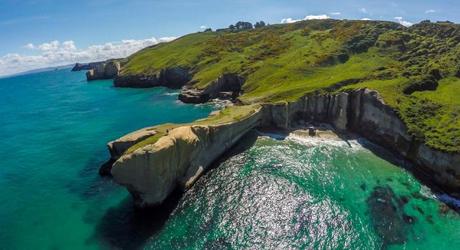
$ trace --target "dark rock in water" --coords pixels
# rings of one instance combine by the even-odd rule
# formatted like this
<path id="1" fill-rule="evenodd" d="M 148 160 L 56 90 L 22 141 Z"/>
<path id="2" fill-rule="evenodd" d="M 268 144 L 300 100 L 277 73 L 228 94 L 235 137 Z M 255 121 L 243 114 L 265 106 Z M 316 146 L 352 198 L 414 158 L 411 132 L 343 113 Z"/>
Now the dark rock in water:
<path id="1" fill-rule="evenodd" d="M 111 171 L 113 164 L 116 161 L 112 159 L 109 159 L 108 161 L 101 165 L 100 169 L 99 170 L 99 174 L 102 176 L 111 176 Z"/>
<path id="2" fill-rule="evenodd" d="M 314 127 L 310 126 L 309 128 L 308 126 L 308 130 L 309 136 L 316 136 L 316 129 Z"/>
<path id="3" fill-rule="evenodd" d="M 398 198 L 398 203 L 401 208 L 409 202 L 409 197 L 405 196 L 401 196 L 399 200 Z"/>
<path id="4" fill-rule="evenodd" d="M 431 224 L 433 224 L 434 223 L 433 218 L 431 215 L 429 215 L 424 218 Z"/>
<path id="5" fill-rule="evenodd" d="M 360 188 L 364 191 L 366 191 L 367 187 L 365 183 L 364 183 L 360 185 Z"/>
<path id="6" fill-rule="evenodd" d="M 439 213 L 443 215 L 445 215 L 451 210 L 449 206 L 444 203 L 440 203 L 439 206 Z"/>
<path id="7" fill-rule="evenodd" d="M 193 88 L 184 87 L 181 91 L 178 97 L 179 100 L 185 103 L 202 103 L 206 102 L 210 99 L 209 96 L 205 95 L 203 92 L 203 91 Z"/>
<path id="8" fill-rule="evenodd" d="M 415 223 L 416 219 L 417 218 L 406 214 L 403 214 L 403 219 L 407 224 L 411 224 Z"/>
<path id="9" fill-rule="evenodd" d="M 376 186 L 367 201 L 368 208 L 370 212 L 372 224 L 376 233 L 382 240 L 384 247 L 393 244 L 403 244 L 406 240 L 405 221 L 403 217 L 402 210 L 396 204 L 398 203 L 398 199 L 390 187 Z"/>
<path id="10" fill-rule="evenodd" d="M 424 212 L 421 207 L 420 207 L 416 205 L 414 206 L 413 206 L 415 210 L 417 210 L 420 214 L 424 215 Z"/>

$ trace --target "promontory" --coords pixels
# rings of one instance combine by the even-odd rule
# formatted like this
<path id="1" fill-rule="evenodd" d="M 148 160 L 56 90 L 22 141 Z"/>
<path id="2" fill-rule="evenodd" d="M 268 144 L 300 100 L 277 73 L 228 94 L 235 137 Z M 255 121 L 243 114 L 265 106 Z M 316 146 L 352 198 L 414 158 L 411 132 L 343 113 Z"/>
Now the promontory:
<path id="1" fill-rule="evenodd" d="M 353 133 L 366 138 L 413 163 L 413 171 L 422 173 L 429 177 L 437 187 L 452 195 L 460 195 L 460 25 L 449 22 L 423 22 L 407 27 L 394 22 L 339 20 L 328 19 L 303 21 L 289 24 L 253 26 L 249 23 L 241 22 L 226 29 L 189 34 L 173 41 L 148 47 L 124 59 L 103 64 L 99 70 L 104 77 L 114 77 L 114 86 L 141 88 L 163 86 L 180 90 L 179 100 L 189 103 L 203 103 L 217 98 L 230 100 L 233 104 L 205 119 L 186 124 L 165 124 L 136 131 L 109 143 L 111 159 L 100 171 L 105 174 L 111 174 L 116 182 L 126 187 L 134 197 L 137 205 L 142 206 L 161 204 L 175 188 L 189 188 L 213 163 L 251 129 L 264 127 L 287 129 L 303 124 L 319 122 L 328 123 L 341 133 Z"/>

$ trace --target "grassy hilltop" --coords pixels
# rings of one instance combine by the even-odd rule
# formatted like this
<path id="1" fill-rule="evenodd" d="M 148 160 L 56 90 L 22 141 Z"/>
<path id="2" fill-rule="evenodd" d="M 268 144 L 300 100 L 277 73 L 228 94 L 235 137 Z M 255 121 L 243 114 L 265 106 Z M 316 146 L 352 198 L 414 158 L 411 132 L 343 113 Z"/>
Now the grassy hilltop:
<path id="1" fill-rule="evenodd" d="M 237 73 L 246 79 L 240 99 L 245 104 L 268 102 L 293 101 L 310 92 L 318 91 L 333 92 L 366 87 L 379 91 L 386 103 L 396 110 L 411 132 L 433 148 L 451 152 L 460 152 L 460 26 L 449 22 L 437 23 L 423 22 L 408 28 L 393 22 L 332 20 L 311 20 L 289 24 L 273 25 L 246 30 L 236 31 L 227 29 L 216 32 L 201 32 L 184 36 L 172 42 L 149 47 L 130 56 L 123 65 L 121 75 L 149 75 L 158 74 L 161 69 L 177 66 L 188 68 L 193 74 L 193 85 L 198 88 L 203 88 L 223 73 Z"/>

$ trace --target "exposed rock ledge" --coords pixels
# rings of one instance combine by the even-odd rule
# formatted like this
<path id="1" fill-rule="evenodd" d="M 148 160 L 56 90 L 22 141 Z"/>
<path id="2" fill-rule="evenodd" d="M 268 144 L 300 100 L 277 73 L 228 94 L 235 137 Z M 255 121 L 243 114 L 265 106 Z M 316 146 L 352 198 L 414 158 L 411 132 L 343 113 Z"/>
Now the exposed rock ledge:
<path id="1" fill-rule="evenodd" d="M 183 68 L 179 67 L 170 68 L 161 70 L 159 74 L 145 75 L 122 75 L 115 77 L 114 82 L 114 87 L 144 88 L 148 88 L 153 87 L 162 86 L 174 89 L 180 88 L 186 84 L 189 83 L 192 77 L 188 69 Z"/>
<path id="2" fill-rule="evenodd" d="M 142 147 L 131 153 L 120 156 L 126 149 L 126 145 L 136 143 L 143 136 L 135 136 L 129 135 L 120 139 L 121 143 L 110 145 L 112 157 L 117 158 L 111 171 L 116 182 L 126 187 L 133 195 L 137 205 L 142 206 L 159 204 L 170 194 L 175 187 L 188 188 L 212 162 L 220 156 L 252 128 L 261 127 L 270 127 L 289 128 L 299 120 L 323 122 L 330 123 L 339 131 L 353 131 L 386 148 L 403 156 L 416 164 L 418 169 L 429 172 L 436 183 L 452 192 L 459 192 L 460 184 L 460 154 L 447 153 L 432 149 L 417 141 L 407 132 L 407 128 L 394 111 L 382 101 L 378 93 L 367 89 L 332 95 L 325 95 L 313 94 L 302 98 L 296 102 L 262 106 L 246 118 L 226 124 L 210 126 L 196 125 L 178 127 L 159 139 L 155 144 Z M 145 129 L 136 133 L 140 135 L 147 133 Z"/>
<path id="3" fill-rule="evenodd" d="M 239 75 L 229 73 L 231 74 L 224 74 L 214 81 L 209 84 L 206 88 L 202 89 L 198 89 L 190 86 L 186 86 L 182 89 L 178 99 L 185 103 L 204 103 L 212 99 L 218 98 L 220 99 L 235 100 L 239 95 L 241 91 L 242 86 L 244 83 L 245 79 Z"/>

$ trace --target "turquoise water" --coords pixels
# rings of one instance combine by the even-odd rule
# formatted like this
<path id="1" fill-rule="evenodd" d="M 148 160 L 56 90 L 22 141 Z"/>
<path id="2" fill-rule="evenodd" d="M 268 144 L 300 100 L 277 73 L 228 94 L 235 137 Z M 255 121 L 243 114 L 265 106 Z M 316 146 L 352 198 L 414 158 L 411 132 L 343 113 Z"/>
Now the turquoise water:
<path id="1" fill-rule="evenodd" d="M 404 169 L 374 154 L 366 141 L 352 141 L 350 145 L 342 141 L 329 140 L 321 141 L 290 136 L 282 140 L 252 134 L 218 165 L 199 180 L 194 187 L 183 195 L 172 196 L 162 208 L 138 211 L 133 208 L 129 194 L 109 179 L 99 177 L 97 173 L 99 165 L 108 159 L 105 143 L 137 128 L 165 122 L 185 122 L 207 116 L 213 107 L 205 105 L 185 105 L 177 102 L 177 92 L 164 89 L 119 89 L 111 87 L 111 81 L 85 82 L 84 72 L 61 71 L 50 72 L 0 79 L 0 249 L 175 249 L 179 248 L 218 249 L 238 248 L 287 249 L 291 248 L 342 249 L 452 249 L 460 244 L 460 217 L 453 211 L 445 208 L 432 192 Z"/>
<path id="2" fill-rule="evenodd" d="M 460 244 L 460 217 L 454 211 L 440 212 L 443 207 L 433 194 L 406 171 L 380 158 L 356 141 L 352 141 L 350 145 L 342 141 L 302 139 L 294 136 L 281 141 L 261 136 L 247 149 L 229 158 L 198 181 L 195 185 L 181 200 L 164 227 L 147 241 L 146 248 L 157 249 L 184 248 L 210 249 L 245 248 L 280 249 L 453 249 Z M 373 145 L 361 140 L 364 145 Z"/>
<path id="3" fill-rule="evenodd" d="M 72 72 L 68 69 L 0 79 L 0 249 L 61 249 L 65 248 L 78 249 L 99 248 L 108 244 L 101 236 L 98 226 L 106 213 L 112 207 L 129 198 L 128 193 L 108 179 L 101 179 L 97 173 L 99 165 L 108 159 L 106 143 L 136 129 L 164 122 L 187 122 L 207 116 L 213 107 L 208 106 L 185 105 L 177 102 L 177 92 L 164 89 L 123 89 L 113 88 L 111 81 L 86 82 L 84 72 Z"/>

